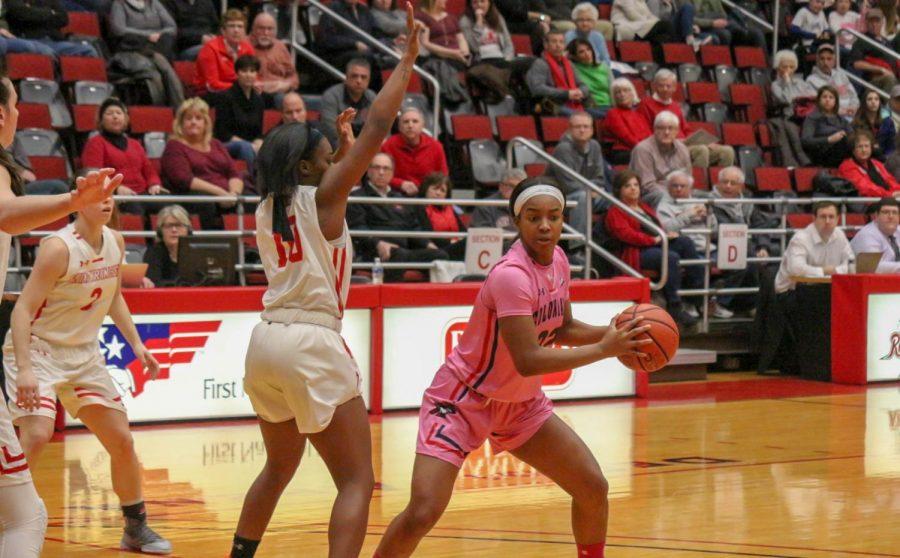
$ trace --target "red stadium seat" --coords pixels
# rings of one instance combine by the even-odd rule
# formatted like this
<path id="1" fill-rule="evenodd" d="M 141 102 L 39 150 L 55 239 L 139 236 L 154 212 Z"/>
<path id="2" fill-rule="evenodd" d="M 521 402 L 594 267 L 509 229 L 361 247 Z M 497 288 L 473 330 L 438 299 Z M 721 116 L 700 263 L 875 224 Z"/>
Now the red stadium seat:
<path id="1" fill-rule="evenodd" d="M 705 45 L 700 47 L 700 55 L 701 65 L 705 67 L 713 67 L 719 65 L 734 66 L 733 62 L 730 47 L 725 45 Z"/>
<path id="2" fill-rule="evenodd" d="M 611 3 L 604 4 L 602 3 L 596 6 L 598 9 L 599 15 L 599 19 L 604 20 L 609 20 L 611 15 Z"/>
<path id="3" fill-rule="evenodd" d="M 173 64 L 173 68 L 183 84 L 189 88 L 193 88 L 196 78 L 196 65 L 194 61 L 175 61 Z"/>
<path id="4" fill-rule="evenodd" d="M 692 82 L 687 84 L 687 99 L 689 103 L 693 105 L 709 103 L 721 103 L 722 99 L 718 89 L 717 84 L 710 82 Z"/>
<path id="5" fill-rule="evenodd" d="M 638 100 L 639 100 L 646 96 L 647 92 L 648 85 L 644 80 L 639 77 L 629 76 L 628 78 L 632 83 L 635 88 L 637 95 Z M 676 87 L 676 91 L 681 88 L 680 87 Z"/>
<path id="6" fill-rule="evenodd" d="M 36 103 L 19 103 L 17 106 L 19 112 L 18 125 L 19 129 L 30 128 L 52 129 L 52 119 L 48 105 Z"/>
<path id="7" fill-rule="evenodd" d="M 466 6 L 466 0 L 448 0 L 446 4 L 446 9 L 448 13 L 452 14 L 458 18 L 462 16 L 465 10 Z"/>
<path id="8" fill-rule="evenodd" d="M 74 125 L 76 132 L 89 132 L 95 130 L 97 126 L 97 114 L 99 107 L 95 105 L 72 105 L 73 113 Z"/>
<path id="9" fill-rule="evenodd" d="M 58 179 L 67 180 L 70 178 L 66 158 L 58 156 L 29 156 L 29 161 L 36 177 L 38 180 L 51 179 Z"/>
<path id="10" fill-rule="evenodd" d="M 529 177 L 541 176 L 545 174 L 548 167 L 548 165 L 543 163 L 529 163 L 524 166 L 524 170 Z"/>
<path id="11" fill-rule="evenodd" d="M 696 167 L 692 167 L 692 173 L 694 180 L 694 188 L 701 190 L 709 190 L 709 180 L 708 173 L 706 168 Z"/>
<path id="12" fill-rule="evenodd" d="M 68 25 L 62 29 L 62 34 L 68 34 L 83 35 L 97 37 L 101 37 L 101 30 L 98 15 L 93 12 L 80 12 L 68 12 Z"/>
<path id="13" fill-rule="evenodd" d="M 734 146 L 752 146 L 757 145 L 756 139 L 752 125 L 745 123 L 724 123 L 722 126 L 722 137 L 724 144 Z"/>
<path id="14" fill-rule="evenodd" d="M 737 68 L 768 68 L 765 51 L 761 48 L 757 47 L 743 47 L 739 46 L 734 48 L 735 60 Z"/>
<path id="15" fill-rule="evenodd" d="M 144 225 L 143 216 L 139 215 L 124 213 L 119 213 L 119 231 L 144 231 Z M 125 240 L 126 244 L 138 245 L 142 245 L 146 244 L 146 237 L 134 236 L 125 236 Z"/>
<path id="16" fill-rule="evenodd" d="M 556 143 L 560 141 L 568 129 L 568 118 L 564 117 L 541 117 L 540 121 L 541 125 L 541 135 L 545 143 Z"/>
<path id="17" fill-rule="evenodd" d="M 803 229 L 814 221 L 814 215 L 807 213 L 795 213 L 786 215 L 787 226 L 793 229 Z"/>
<path id="18" fill-rule="evenodd" d="M 66 56 L 60 57 L 61 79 L 63 83 L 69 83 L 77 81 L 90 81 L 107 82 L 108 78 L 104 61 L 102 59 L 90 57 Z"/>
<path id="19" fill-rule="evenodd" d="M 264 110 L 263 127 L 263 134 L 267 133 L 273 128 L 279 125 L 282 120 L 282 116 L 280 111 L 271 109 Z"/>
<path id="20" fill-rule="evenodd" d="M 719 173 L 724 167 L 716 166 L 711 166 L 708 170 L 709 179 L 711 187 L 716 185 L 718 181 L 718 177 Z"/>
<path id="21" fill-rule="evenodd" d="M 606 42 L 607 50 L 611 60 L 618 60 L 618 56 L 614 41 L 607 40 Z"/>
<path id="22" fill-rule="evenodd" d="M 466 141 L 478 139 L 493 139 L 493 134 L 490 119 L 487 115 L 451 115 L 451 121 L 454 133 L 453 136 L 456 141 Z"/>
<path id="23" fill-rule="evenodd" d="M 7 77 L 14 81 L 23 79 L 29 77 L 42 79 L 55 80 L 55 75 L 53 61 L 50 57 L 38 54 L 21 54 L 9 53 L 6 55 L 7 73 Z"/>
<path id="24" fill-rule="evenodd" d="M 731 84 L 729 87 L 731 98 L 731 104 L 737 106 L 760 105 L 765 107 L 766 101 L 765 92 L 761 86 L 752 84 Z"/>
<path id="25" fill-rule="evenodd" d="M 700 129 L 702 129 L 711 134 L 717 137 L 722 137 L 715 122 L 711 122 L 701 121 L 687 121 L 688 135 Z"/>
<path id="26" fill-rule="evenodd" d="M 779 167 L 756 167 L 754 171 L 758 191 L 786 191 L 791 190 L 791 184 L 790 175 L 788 169 Z"/>
<path id="27" fill-rule="evenodd" d="M 223 214 L 224 230 L 229 231 L 235 231 L 239 230 L 239 216 L 236 214 Z M 256 227 L 256 222 L 255 215 L 251 214 L 245 214 L 243 217 L 243 230 L 255 231 Z M 249 236 L 244 236 L 242 240 L 246 246 L 256 248 L 257 244 L 255 235 L 251 235 Z"/>
<path id="28" fill-rule="evenodd" d="M 521 34 L 512 34 L 511 37 L 515 54 L 527 56 L 532 56 L 533 52 L 531 42 L 531 38 L 529 35 Z"/>
<path id="29" fill-rule="evenodd" d="M 866 225 L 866 219 L 864 214 L 854 213 L 847 213 L 846 216 L 846 225 L 851 226 L 856 226 L 858 227 Z"/>
<path id="30" fill-rule="evenodd" d="M 794 169 L 795 188 L 798 193 L 805 193 L 813 191 L 813 180 L 815 177 L 822 169 L 817 167 L 799 167 Z"/>
<path id="31" fill-rule="evenodd" d="M 37 231 L 56 231 L 61 229 L 68 225 L 69 221 L 67 217 L 66 217 L 35 229 Z M 44 237 L 29 237 L 21 236 L 19 238 L 22 246 L 37 246 Z"/>
<path id="32" fill-rule="evenodd" d="M 498 128 L 498 136 L 501 141 L 508 141 L 517 136 L 521 136 L 527 139 L 538 140 L 538 135 L 533 116 L 516 116 L 506 115 L 504 116 L 497 116 L 496 120 Z"/>
<path id="33" fill-rule="evenodd" d="M 697 59 L 693 47 L 685 43 L 666 43 L 662 45 L 663 51 L 663 56 L 665 64 L 675 65 L 687 63 L 692 64 L 697 64 Z"/>
<path id="34" fill-rule="evenodd" d="M 173 123 L 174 113 L 171 107 L 146 106 L 130 106 L 129 113 L 131 124 L 131 132 L 135 134 L 142 134 L 147 132 L 156 131 L 171 133 Z"/>
<path id="35" fill-rule="evenodd" d="M 620 41 L 618 44 L 619 59 L 623 62 L 633 63 L 634 62 L 652 62 L 653 58 L 651 44 L 645 41 Z"/>

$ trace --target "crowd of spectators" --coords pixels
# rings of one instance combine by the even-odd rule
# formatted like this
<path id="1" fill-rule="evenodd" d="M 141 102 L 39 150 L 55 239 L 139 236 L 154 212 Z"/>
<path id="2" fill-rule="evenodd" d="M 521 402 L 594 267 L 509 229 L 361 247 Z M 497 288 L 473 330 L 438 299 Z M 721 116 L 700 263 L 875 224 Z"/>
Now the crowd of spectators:
<path id="1" fill-rule="evenodd" d="M 780 219 L 757 204 L 685 205 L 677 200 L 696 196 L 735 200 L 753 196 L 742 158 L 722 140 L 701 137 L 692 121 L 704 113 L 683 103 L 677 66 L 664 63 L 661 43 L 684 42 L 698 51 L 705 45 L 768 47 L 765 33 L 740 11 L 726 8 L 720 0 L 625 0 L 578 2 L 571 0 L 467 0 L 460 14 L 451 13 L 447 0 L 419 0 L 415 16 L 424 24 L 422 65 L 441 81 L 442 106 L 454 112 L 483 112 L 488 103 L 512 94 L 520 113 L 567 117 L 567 130 L 552 147 L 554 156 L 578 175 L 578 179 L 560 168 L 547 168 L 576 206 L 567 212 L 567 222 L 577 230 L 588 230 L 593 216 L 595 234 L 610 239 L 622 260 L 652 275 L 662 273 L 661 236 L 601 195 L 584 188 L 583 179 L 661 227 L 669 243 L 668 281 L 661 291 L 671 312 L 683 326 L 697 322 L 697 300 L 679 298 L 678 290 L 702 287 L 702 267 L 679 265 L 710 249 L 714 258 L 717 225 L 736 222 L 755 228 L 780 227 Z M 393 57 L 348 31 L 333 18 L 323 15 L 308 39 L 314 52 L 344 73 L 343 80 L 318 87 L 314 106 L 301 93 L 322 80 L 318 71 L 292 56 L 281 20 L 263 9 L 250 18 L 245 11 L 229 7 L 220 18 L 212 0 L 114 0 L 97 3 L 113 58 L 127 52 L 144 58 L 156 76 L 149 97 L 176 108 L 174 123 L 158 162 L 151 161 L 140 138 L 129 136 L 129 106 L 114 96 L 98 107 L 96 134 L 80 139 L 79 170 L 111 166 L 126 175 L 118 195 L 199 194 L 225 197 L 254 191 L 254 158 L 266 134 L 266 111 L 280 110 L 282 122 L 303 122 L 320 130 L 334 147 L 339 143 L 338 114 L 353 108 L 352 132 L 358 134 Z M 771 161 L 783 167 L 823 166 L 862 196 L 884 198 L 888 214 L 891 199 L 900 199 L 900 154 L 896 148 L 900 103 L 895 60 L 880 48 L 841 30 L 854 29 L 887 50 L 897 49 L 897 16 L 885 3 L 810 0 L 796 8 L 789 29 L 795 43 L 771 59 L 772 75 L 764 82 L 770 100 L 765 125 L 772 136 Z M 350 204 L 350 228 L 450 233 L 444 238 L 361 237 L 354 240 L 359 259 L 396 263 L 464 259 L 466 225 L 515 229 L 504 207 L 479 207 L 469 215 L 455 205 Z M 451 135 L 433 135 L 433 123 L 413 101 L 398 116 L 396 133 L 386 138 L 355 195 L 373 197 L 451 198 L 459 159 Z M 69 15 L 59 0 L 7 0 L 0 11 L 0 52 L 91 57 L 104 56 L 102 41 L 65 35 Z M 152 269 L 147 286 L 177 284 L 177 237 L 192 232 L 191 213 L 197 214 L 202 229 L 221 229 L 235 202 L 225 199 L 217 204 L 185 204 L 167 207 L 155 216 L 157 239 L 145 253 Z M 405 14 L 396 0 L 332 0 L 329 8 L 372 35 L 383 49 L 400 51 L 405 43 Z M 650 40 L 656 65 L 646 96 L 638 94 L 639 70 L 613 59 L 610 41 Z M 721 273 L 718 286 L 752 287 L 767 279 L 766 263 L 749 262 L 747 269 Z M 65 182 L 37 179 L 20 144 L 12 146 L 29 192 L 62 192 Z M 717 296 L 709 312 L 721 319 L 754 308 L 753 296 Z M 780 242 L 765 235 L 751 235 L 751 258 L 778 257 Z M 505 173 L 488 198 L 504 200 L 526 173 L 516 168 Z M 150 219 L 158 204 L 121 203 L 120 210 Z M 194 81 L 184 85 L 173 67 L 176 61 L 195 61 Z M 513 34 L 527 34 L 533 56 L 517 55 Z M 708 193 L 694 188 L 694 169 L 701 169 L 714 185 Z M 877 90 L 855 86 L 854 75 L 891 94 L 885 101 Z M 565 243 L 575 264 L 580 241 Z M 711 226 L 712 236 L 680 231 Z M 809 228 L 797 243 L 817 241 Z M 840 238 L 819 227 L 820 240 Z M 402 271 L 388 269 L 388 280 L 402 278 Z M 752 13 L 760 14 L 755 2 L 742 2 Z M 886 259 L 893 257 L 893 246 L 886 244 Z"/>

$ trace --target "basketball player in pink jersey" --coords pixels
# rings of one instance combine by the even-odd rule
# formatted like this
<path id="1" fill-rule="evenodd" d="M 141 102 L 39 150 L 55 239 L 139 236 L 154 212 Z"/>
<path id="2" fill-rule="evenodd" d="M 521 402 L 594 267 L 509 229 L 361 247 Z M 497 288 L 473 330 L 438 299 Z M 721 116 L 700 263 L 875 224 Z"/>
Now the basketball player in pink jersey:
<path id="1" fill-rule="evenodd" d="M 141 466 L 135 451 L 125 408 L 109 374 L 97 340 L 105 317 L 109 314 L 137 357 L 155 380 L 159 366 L 141 341 L 121 291 L 119 270 L 124 254 L 124 241 L 120 234 L 105 226 L 112 214 L 114 202 L 109 198 L 81 209 L 75 221 L 42 241 L 32 272 L 12 313 L 11 326 L 3 346 L 3 362 L 6 373 L 7 393 L 17 398 L 8 405 L 14 424 L 19 427 L 21 443 L 28 461 L 35 464 L 53 434 L 57 397 L 72 417 L 78 418 L 95 434 L 109 454 L 113 489 L 120 500 L 126 522 L 120 548 L 152 554 L 169 554 L 172 545 L 153 531 L 147 524 L 141 485 Z"/>
<path id="2" fill-rule="evenodd" d="M 13 142 L 18 116 L 16 91 L 8 78 L 2 77 L 0 81 L 0 176 L 0 294 L 4 288 L 11 242 L 10 234 L 23 233 L 63 217 L 91 203 L 108 198 L 121 182 L 122 174 L 110 179 L 113 169 L 104 169 L 77 180 L 77 189 L 69 194 L 50 196 L 24 196 L 24 182 L 20 174 L 21 169 L 6 150 Z M 42 549 L 47 521 L 46 510 L 35 489 L 26 459 L 14 430 L 5 404 L 0 404 L 0 558 L 38 558 Z"/>
<path id="3" fill-rule="evenodd" d="M 438 520 L 449 502 L 457 475 L 468 453 L 477 449 L 488 439 L 498 451 L 508 451 L 553 480 L 572 497 L 572 523 L 579 557 L 603 557 L 608 516 L 607 483 L 591 451 L 572 429 L 554 414 L 552 404 L 541 388 L 541 374 L 584 366 L 598 360 L 633 352 L 652 341 L 634 338 L 649 329 L 633 319 L 624 329 L 591 326 L 573 319 L 569 297 L 570 270 L 566 256 L 557 245 L 562 229 L 565 198 L 557 183 L 545 176 L 522 181 L 510 195 L 510 212 L 519 231 L 519 239 L 491 271 L 477 297 L 465 332 L 425 393 L 421 410 L 410 503 L 389 525 L 375 554 L 377 558 L 408 557 Z M 553 342 L 573 347 L 569 349 L 551 348 Z"/>
<path id="4" fill-rule="evenodd" d="M 414 20 L 412 7 L 407 8 L 407 48 L 397 67 L 370 106 L 366 123 L 357 139 L 339 162 L 333 164 L 330 144 L 317 130 L 299 122 L 280 126 L 268 134 L 257 156 L 257 185 L 263 198 L 257 210 L 257 242 L 268 282 L 261 322 L 254 327 L 247 354 L 244 387 L 258 416 L 268 461 L 246 495 L 230 553 L 233 558 L 253 557 L 280 496 L 298 468 L 306 442 L 310 441 L 324 460 L 338 490 L 329 525 L 329 557 L 358 557 L 365 536 L 369 503 L 374 485 L 369 424 L 361 394 L 358 368 L 339 332 L 351 275 L 352 247 L 345 219 L 347 199 L 388 134 L 403 99 L 418 51 L 421 25 Z M 339 126 L 350 126 L 347 118 Z"/>

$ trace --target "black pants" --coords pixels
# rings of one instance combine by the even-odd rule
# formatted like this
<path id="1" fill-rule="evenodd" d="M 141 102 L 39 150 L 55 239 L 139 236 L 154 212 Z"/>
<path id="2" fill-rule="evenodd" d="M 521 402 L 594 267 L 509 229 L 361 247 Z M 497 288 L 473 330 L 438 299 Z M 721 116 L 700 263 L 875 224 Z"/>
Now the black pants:
<path id="1" fill-rule="evenodd" d="M 681 266 L 681 259 L 699 259 L 694 242 L 686 237 L 680 236 L 669 241 L 669 252 L 667 266 L 668 274 L 667 281 L 663 287 L 662 291 L 668 305 L 676 305 L 682 303 L 678 291 L 682 288 L 697 288 L 702 285 L 703 277 L 703 267 L 694 265 L 684 267 L 683 272 Z M 641 249 L 640 263 L 642 268 L 661 271 L 663 250 L 660 246 Z"/>
<path id="2" fill-rule="evenodd" d="M 427 248 L 412 249 L 399 247 L 393 249 L 389 261 L 391 263 L 428 263 L 437 260 L 445 260 L 450 259 L 448 254 L 444 250 Z M 385 269 L 385 281 L 398 281 L 402 280 L 403 274 L 403 269 Z"/>

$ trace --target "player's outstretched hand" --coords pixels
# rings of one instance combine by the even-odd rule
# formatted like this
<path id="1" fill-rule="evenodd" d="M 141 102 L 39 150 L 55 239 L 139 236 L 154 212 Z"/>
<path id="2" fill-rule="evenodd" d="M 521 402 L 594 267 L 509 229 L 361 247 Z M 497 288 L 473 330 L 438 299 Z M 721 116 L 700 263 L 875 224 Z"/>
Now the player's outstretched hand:
<path id="1" fill-rule="evenodd" d="M 409 2 L 406 9 L 407 15 L 407 25 L 406 29 L 407 41 L 405 55 L 406 56 L 415 60 L 418 56 L 420 48 L 420 37 L 425 28 L 423 23 L 415 19 L 414 14 L 413 3 Z"/>
<path id="2" fill-rule="evenodd" d="M 40 399 L 37 379 L 32 370 L 20 370 L 17 379 L 17 385 L 16 402 L 17 406 L 29 412 L 37 410 L 40 406 Z"/>
<path id="3" fill-rule="evenodd" d="M 72 202 L 75 210 L 80 209 L 92 204 L 100 202 L 110 197 L 116 190 L 124 178 L 122 174 L 117 174 L 113 176 L 115 169 L 111 168 L 104 168 L 97 171 L 91 171 L 85 176 L 76 178 L 76 189 L 71 192 Z"/>
<path id="4" fill-rule="evenodd" d="M 139 347 L 135 348 L 135 355 L 141 362 L 145 370 L 149 373 L 151 380 L 156 380 L 158 376 L 160 367 L 158 362 L 152 354 L 151 354 L 142 343 Z"/>
<path id="5" fill-rule="evenodd" d="M 646 358 L 645 354 L 638 350 L 641 347 L 652 343 L 652 339 L 635 339 L 640 335 L 650 330 L 650 325 L 643 326 L 639 325 L 644 318 L 640 316 L 625 323 L 621 329 L 616 327 L 617 316 L 612 319 L 608 328 L 604 336 L 600 341 L 600 345 L 605 356 L 609 357 L 630 354 L 634 354 L 641 358 Z"/>
<path id="6" fill-rule="evenodd" d="M 339 138 L 339 143 L 343 148 L 344 144 L 352 145 L 355 140 L 355 137 L 353 132 L 352 123 L 357 114 L 356 109 L 348 108 L 341 112 L 336 119 L 336 128 Z"/>

